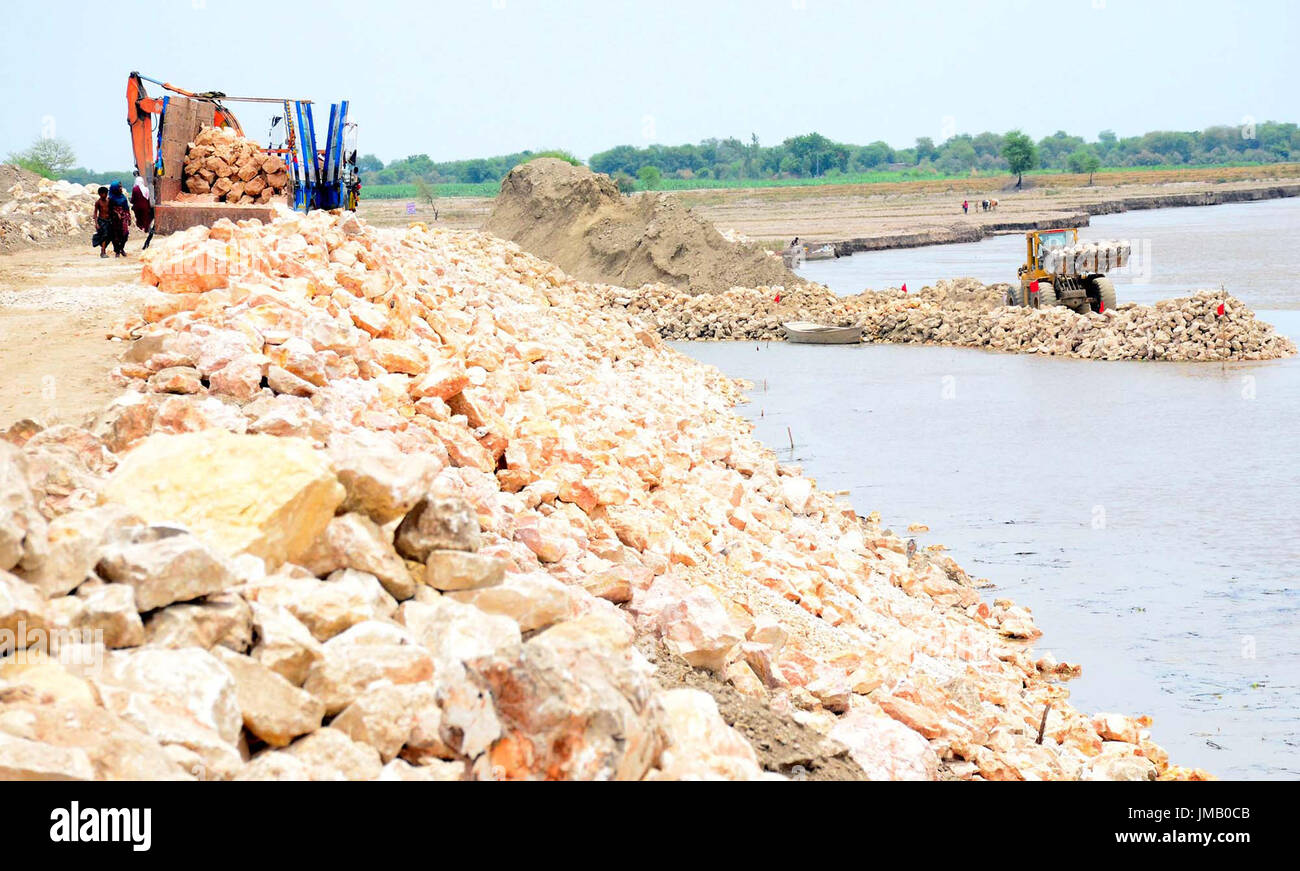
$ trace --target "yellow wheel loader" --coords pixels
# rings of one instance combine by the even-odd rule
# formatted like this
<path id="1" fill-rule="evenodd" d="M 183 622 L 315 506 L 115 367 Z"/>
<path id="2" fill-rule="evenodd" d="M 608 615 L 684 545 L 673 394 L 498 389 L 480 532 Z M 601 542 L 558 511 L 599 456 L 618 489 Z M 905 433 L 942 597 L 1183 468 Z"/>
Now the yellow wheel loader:
<path id="1" fill-rule="evenodd" d="M 1128 249 L 1127 245 L 1101 248 L 1080 246 L 1077 227 L 1064 229 L 1032 231 L 1026 233 L 1026 262 L 1018 268 L 1018 281 L 1011 284 L 1008 303 L 1014 305 L 1038 308 L 1062 305 L 1081 313 L 1110 311 L 1116 307 L 1116 289 L 1103 270 L 1112 267 L 1122 267 L 1127 261 Z"/>

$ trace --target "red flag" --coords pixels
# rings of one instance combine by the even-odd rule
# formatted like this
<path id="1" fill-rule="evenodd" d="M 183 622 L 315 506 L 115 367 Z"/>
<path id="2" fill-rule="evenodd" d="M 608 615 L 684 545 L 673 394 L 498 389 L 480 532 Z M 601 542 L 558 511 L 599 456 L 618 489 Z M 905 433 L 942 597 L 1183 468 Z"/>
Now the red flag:
<path id="1" fill-rule="evenodd" d="M 1218 307 L 1216 311 L 1216 316 L 1222 317 L 1225 313 L 1225 304 L 1221 302 Z"/>
<path id="2" fill-rule="evenodd" d="M 1104 313 L 1106 310 L 1104 301 L 1099 301 L 1099 313 Z"/>
<path id="3" fill-rule="evenodd" d="M 904 282 L 901 289 L 904 294 L 908 293 L 906 283 Z"/>
<path id="4" fill-rule="evenodd" d="M 781 295 L 778 293 L 775 297 L 775 301 L 776 303 L 780 303 L 781 299 Z"/>
<path id="5" fill-rule="evenodd" d="M 1029 290 L 1031 294 L 1037 294 L 1039 291 L 1039 283 L 1036 279 L 1029 284 Z"/>

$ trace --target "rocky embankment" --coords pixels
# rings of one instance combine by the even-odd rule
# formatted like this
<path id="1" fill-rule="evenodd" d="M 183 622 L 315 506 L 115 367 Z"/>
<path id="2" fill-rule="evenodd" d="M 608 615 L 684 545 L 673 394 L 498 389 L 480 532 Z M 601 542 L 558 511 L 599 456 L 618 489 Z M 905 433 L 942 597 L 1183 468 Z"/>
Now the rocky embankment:
<path id="1" fill-rule="evenodd" d="M 968 574 L 938 550 L 919 549 L 776 460 L 732 410 L 739 385 L 665 347 L 657 335 L 603 305 L 605 293 L 494 237 L 427 230 L 375 231 L 355 219 L 318 213 L 188 230 L 145 254 L 144 279 L 157 290 L 122 328 L 124 394 L 83 427 L 19 422 L 0 441 L 0 688 L 0 778 L 353 779 L 746 779 L 827 774 L 885 779 L 1180 779 L 1206 776 L 1173 766 L 1148 734 L 1149 719 L 1075 711 L 1061 682 L 1078 669 L 1032 653 L 1033 614 L 1005 599 L 983 602 Z"/>
<path id="2" fill-rule="evenodd" d="M 785 338 L 779 324 L 798 320 L 837 325 L 862 324 L 864 342 L 954 345 L 1000 351 L 1110 360 L 1221 361 L 1275 359 L 1296 354 L 1296 346 L 1229 293 L 1206 291 L 1149 305 L 1126 303 L 1109 312 L 1081 315 L 1061 306 L 1035 310 L 1004 305 L 1006 284 L 987 286 L 969 278 L 946 281 L 907 295 L 899 291 L 870 291 L 844 298 L 816 284 L 787 288 L 733 289 L 719 294 L 689 295 L 661 285 L 648 285 L 636 290 L 604 288 L 606 307 L 631 313 L 653 327 L 664 338 L 674 340 L 768 340 Z"/>

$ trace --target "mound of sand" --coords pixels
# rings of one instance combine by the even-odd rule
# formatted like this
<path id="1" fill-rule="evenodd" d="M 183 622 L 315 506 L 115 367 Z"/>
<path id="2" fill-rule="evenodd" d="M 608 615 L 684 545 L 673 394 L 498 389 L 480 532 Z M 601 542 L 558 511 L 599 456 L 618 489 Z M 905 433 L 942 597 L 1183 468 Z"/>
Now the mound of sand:
<path id="1" fill-rule="evenodd" d="M 96 186 L 75 184 L 67 181 L 52 181 L 14 165 L 4 164 L 0 166 L 0 252 L 7 253 L 18 249 L 65 242 L 73 236 L 83 232 L 88 244 L 93 223 L 93 206 Z"/>
<path id="2" fill-rule="evenodd" d="M 733 287 L 790 286 L 802 283 L 777 257 L 755 246 L 727 240 L 715 227 L 664 195 L 623 196 L 609 177 L 553 158 L 543 158 L 515 167 L 507 176 L 484 229 L 516 243 L 529 252 L 553 262 L 577 278 L 631 287 L 657 282 L 692 294 L 723 292 Z"/>

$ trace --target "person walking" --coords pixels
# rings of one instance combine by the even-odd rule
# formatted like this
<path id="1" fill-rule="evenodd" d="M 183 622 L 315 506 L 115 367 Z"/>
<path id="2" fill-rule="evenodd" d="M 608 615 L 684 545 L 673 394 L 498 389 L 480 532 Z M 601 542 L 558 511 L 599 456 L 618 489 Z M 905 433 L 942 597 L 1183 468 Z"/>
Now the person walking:
<path id="1" fill-rule="evenodd" d="M 141 249 L 146 250 L 151 243 L 154 233 L 154 208 L 151 202 L 149 190 L 142 176 L 136 175 L 131 200 L 131 207 L 134 214 L 137 227 L 148 234 Z"/>
<path id="2" fill-rule="evenodd" d="M 111 210 L 108 198 L 109 188 L 101 186 L 98 190 L 98 198 L 95 203 L 93 215 L 96 229 L 92 239 L 92 246 L 99 246 L 101 251 L 100 258 L 107 258 L 107 247 L 111 239 L 110 227 L 111 219 Z"/>
<path id="3" fill-rule="evenodd" d="M 110 187 L 108 196 L 109 206 L 109 237 L 113 245 L 115 257 L 125 257 L 125 245 L 128 239 L 131 220 L 131 209 L 128 201 L 119 182 L 114 182 Z"/>
<path id="4" fill-rule="evenodd" d="M 969 200 L 964 200 L 962 204 L 963 213 L 968 215 L 969 204 Z"/>

